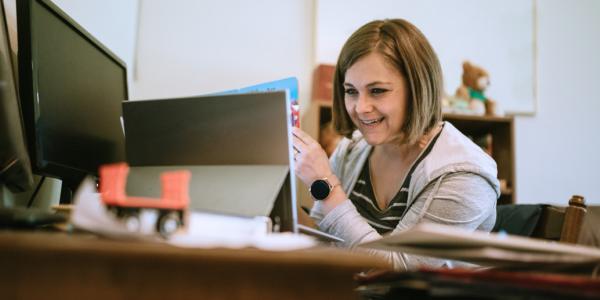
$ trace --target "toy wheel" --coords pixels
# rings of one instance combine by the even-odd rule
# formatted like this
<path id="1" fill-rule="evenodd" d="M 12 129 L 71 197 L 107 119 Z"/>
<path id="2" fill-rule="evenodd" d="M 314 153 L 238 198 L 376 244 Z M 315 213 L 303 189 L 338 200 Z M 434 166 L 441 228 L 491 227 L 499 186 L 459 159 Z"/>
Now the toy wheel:
<path id="1" fill-rule="evenodd" d="M 162 236 L 166 238 L 175 232 L 182 224 L 181 220 L 176 212 L 170 212 L 162 215 L 160 217 L 157 224 L 157 230 L 160 234 Z"/>
<path id="2" fill-rule="evenodd" d="M 116 206 L 111 205 L 106 207 L 106 210 L 115 217 L 119 217 L 121 213 L 119 208 Z"/>
<path id="3" fill-rule="evenodd" d="M 128 231 L 133 232 L 137 232 L 140 230 L 141 226 L 141 224 L 139 216 L 136 214 L 131 214 L 126 216 L 125 215 L 124 221 L 125 219 L 125 224 Z"/>

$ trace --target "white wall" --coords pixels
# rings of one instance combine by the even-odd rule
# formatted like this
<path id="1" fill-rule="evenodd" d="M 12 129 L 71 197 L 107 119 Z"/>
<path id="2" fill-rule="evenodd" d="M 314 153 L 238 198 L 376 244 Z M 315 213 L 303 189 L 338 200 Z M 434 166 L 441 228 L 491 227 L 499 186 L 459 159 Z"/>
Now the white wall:
<path id="1" fill-rule="evenodd" d="M 293 76 L 298 77 L 300 103 L 306 102 L 310 93 L 313 64 L 313 1 L 293 0 L 236 1 L 232 0 L 208 1 L 181 0 L 175 1 L 147 0 L 140 2 L 140 10 L 137 65 L 134 75 L 136 80 L 131 99 L 187 96 L 196 95 L 242 87 L 262 82 Z"/>
<path id="2" fill-rule="evenodd" d="M 516 158 L 517 198 L 519 203 L 550 202 L 564 204 L 572 194 L 580 194 L 585 196 L 588 203 L 600 205 L 600 127 L 597 120 L 600 114 L 600 54 L 600 1 L 587 0 L 564 1 L 560 0 L 538 0 L 538 109 L 534 117 L 517 117 L 516 122 Z"/>

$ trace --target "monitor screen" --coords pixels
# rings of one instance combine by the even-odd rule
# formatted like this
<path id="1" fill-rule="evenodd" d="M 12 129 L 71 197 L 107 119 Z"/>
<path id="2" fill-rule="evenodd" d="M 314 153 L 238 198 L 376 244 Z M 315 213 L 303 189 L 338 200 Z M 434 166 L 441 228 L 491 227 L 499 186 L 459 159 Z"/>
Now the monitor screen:
<path id="1" fill-rule="evenodd" d="M 30 162 L 26 147 L 24 136 L 21 116 L 12 65 L 11 55 L 8 38 L 8 34 L 3 4 L 0 0 L 0 185 L 3 185 L 16 192 L 25 191 L 31 187 L 33 179 Z"/>
<path id="2" fill-rule="evenodd" d="M 17 4 L 17 17 L 19 52 L 19 77 L 20 95 L 29 151 L 34 172 L 43 175 L 62 179 L 63 185 L 74 189 L 86 174 L 96 175 L 99 165 L 125 160 L 124 135 L 120 121 L 122 101 L 128 99 L 126 68 L 122 61 L 49 0 L 19 0 Z"/>

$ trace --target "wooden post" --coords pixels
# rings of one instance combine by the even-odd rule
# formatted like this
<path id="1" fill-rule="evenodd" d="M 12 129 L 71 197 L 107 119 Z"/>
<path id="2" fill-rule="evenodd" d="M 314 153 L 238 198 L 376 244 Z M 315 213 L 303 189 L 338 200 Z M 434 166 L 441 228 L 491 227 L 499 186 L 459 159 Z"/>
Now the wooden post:
<path id="1" fill-rule="evenodd" d="M 583 196 L 573 195 L 569 201 L 569 205 L 566 209 L 565 216 L 562 228 L 560 242 L 573 243 L 573 244 L 577 243 L 584 219 L 585 215 L 587 211 L 585 203 Z"/>

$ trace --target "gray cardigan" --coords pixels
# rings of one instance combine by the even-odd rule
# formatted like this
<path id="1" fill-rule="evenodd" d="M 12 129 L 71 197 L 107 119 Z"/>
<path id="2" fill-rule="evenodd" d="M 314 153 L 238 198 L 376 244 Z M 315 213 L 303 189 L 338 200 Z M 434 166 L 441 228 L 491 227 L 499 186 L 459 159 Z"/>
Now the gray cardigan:
<path id="1" fill-rule="evenodd" d="M 496 162 L 450 123 L 446 122 L 430 153 L 422 160 L 413 172 L 408 193 L 407 207 L 397 226 L 390 234 L 396 233 L 412 227 L 421 222 L 429 222 L 456 226 L 471 230 L 490 231 L 494 226 L 496 215 L 496 202 L 500 194 Z M 348 247 L 385 258 L 397 270 L 411 270 L 422 266 L 429 267 L 452 267 L 454 262 L 396 252 L 360 248 L 356 249 L 360 244 L 381 238 L 380 234 L 367 223 L 358 212 L 351 201 L 347 200 L 323 216 L 321 201 L 316 201 L 310 215 L 317 221 L 321 230 L 342 238 L 344 242 L 341 246 Z M 362 168 L 372 148 L 366 142 L 357 130 L 351 139 L 342 139 L 330 160 L 332 170 L 342 182 L 342 187 L 348 196 L 352 191 Z"/>

